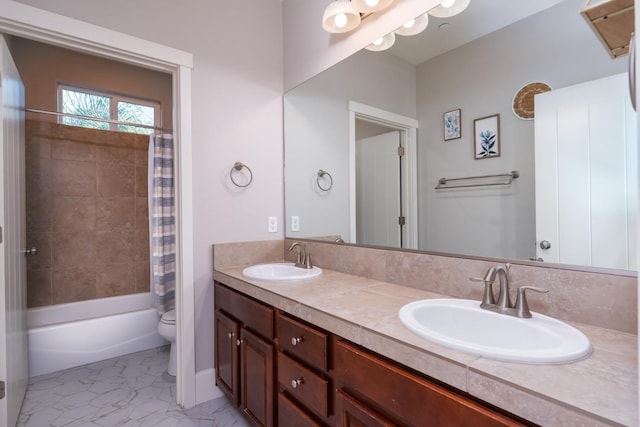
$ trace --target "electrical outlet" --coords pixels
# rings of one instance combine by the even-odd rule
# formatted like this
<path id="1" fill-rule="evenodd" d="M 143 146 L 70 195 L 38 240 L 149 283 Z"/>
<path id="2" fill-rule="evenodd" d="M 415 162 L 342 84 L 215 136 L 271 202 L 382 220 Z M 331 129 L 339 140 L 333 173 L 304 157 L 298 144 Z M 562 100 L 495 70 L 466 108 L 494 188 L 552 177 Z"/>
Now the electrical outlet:
<path id="1" fill-rule="evenodd" d="M 271 217 L 268 217 L 268 232 L 273 233 L 277 232 L 277 217 L 273 216 L 269 216 Z"/>
<path id="2" fill-rule="evenodd" d="M 291 219 L 291 231 L 300 231 L 300 227 L 299 216 L 292 216 Z"/>

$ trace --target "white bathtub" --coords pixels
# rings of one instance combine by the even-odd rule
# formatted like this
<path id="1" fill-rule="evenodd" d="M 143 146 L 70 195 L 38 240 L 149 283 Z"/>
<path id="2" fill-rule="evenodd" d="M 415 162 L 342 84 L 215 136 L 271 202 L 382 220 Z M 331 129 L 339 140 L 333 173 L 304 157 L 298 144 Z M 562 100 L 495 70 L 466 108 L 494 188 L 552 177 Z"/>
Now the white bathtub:
<path id="1" fill-rule="evenodd" d="M 29 358 L 30 376 L 36 376 L 126 354 L 161 346 L 167 343 L 157 332 L 159 316 L 156 310 L 150 307 L 151 296 L 147 293 L 107 298 L 29 309 L 27 313 L 29 344 Z"/>

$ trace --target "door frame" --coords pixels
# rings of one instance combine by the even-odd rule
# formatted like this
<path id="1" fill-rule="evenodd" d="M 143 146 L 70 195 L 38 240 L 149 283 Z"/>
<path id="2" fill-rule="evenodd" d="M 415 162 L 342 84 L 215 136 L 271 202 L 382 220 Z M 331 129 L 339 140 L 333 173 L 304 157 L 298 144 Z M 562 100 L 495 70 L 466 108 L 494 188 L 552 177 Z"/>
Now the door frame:
<path id="1" fill-rule="evenodd" d="M 419 122 L 415 119 L 349 100 L 348 104 L 349 176 L 349 219 L 350 239 L 351 243 L 356 243 L 356 170 L 356 119 L 382 125 L 391 129 L 400 131 L 405 150 L 403 158 L 401 179 L 402 183 L 402 208 L 406 220 L 403 239 L 406 243 L 405 248 L 418 249 L 418 218 L 417 152 L 417 131 Z"/>
<path id="2" fill-rule="evenodd" d="M 74 19 L 10 0 L 0 0 L 0 32 L 107 58 L 114 60 L 169 73 L 173 76 L 173 129 L 176 146 L 174 164 L 176 172 L 176 312 L 179 320 L 176 339 L 177 353 L 177 404 L 188 409 L 196 404 L 195 347 L 195 322 L 193 314 L 194 300 L 193 233 L 192 155 L 191 104 L 191 71 L 193 67 L 193 54 Z"/>

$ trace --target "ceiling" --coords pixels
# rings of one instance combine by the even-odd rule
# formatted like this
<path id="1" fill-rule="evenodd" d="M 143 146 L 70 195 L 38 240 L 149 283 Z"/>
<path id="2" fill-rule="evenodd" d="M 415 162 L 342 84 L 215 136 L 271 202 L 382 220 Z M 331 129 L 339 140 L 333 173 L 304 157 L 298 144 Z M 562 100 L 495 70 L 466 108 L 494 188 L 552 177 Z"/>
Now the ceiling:
<path id="1" fill-rule="evenodd" d="M 461 46 L 483 36 L 564 1 L 562 0 L 471 0 L 467 9 L 458 15 L 450 18 L 435 18 L 429 15 L 429 23 L 426 30 L 417 35 L 408 37 L 396 36 L 396 44 L 388 51 L 392 54 L 415 66 L 443 53 Z"/>

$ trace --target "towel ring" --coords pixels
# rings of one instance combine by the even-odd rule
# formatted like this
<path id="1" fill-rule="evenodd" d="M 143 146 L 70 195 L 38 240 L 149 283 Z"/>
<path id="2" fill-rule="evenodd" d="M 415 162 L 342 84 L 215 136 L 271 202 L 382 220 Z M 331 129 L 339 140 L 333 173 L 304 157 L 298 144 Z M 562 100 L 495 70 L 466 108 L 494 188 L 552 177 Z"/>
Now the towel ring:
<path id="1" fill-rule="evenodd" d="M 229 176 L 234 185 L 235 185 L 240 188 L 246 188 L 252 183 L 253 177 L 251 169 L 246 165 L 241 162 L 237 161 L 234 165 L 230 171 Z M 249 179 L 247 183 L 245 184 L 240 184 L 236 182 L 233 175 L 235 170 L 236 171 L 240 171 L 244 168 L 248 169 L 249 175 Z"/>
<path id="2" fill-rule="evenodd" d="M 333 180 L 331 174 L 321 169 L 320 169 L 317 174 L 316 182 L 321 191 L 328 191 L 332 188 L 333 184 Z M 329 179 L 329 184 L 327 187 L 323 187 L 320 182 L 321 178 L 325 178 L 325 174 Z"/>

